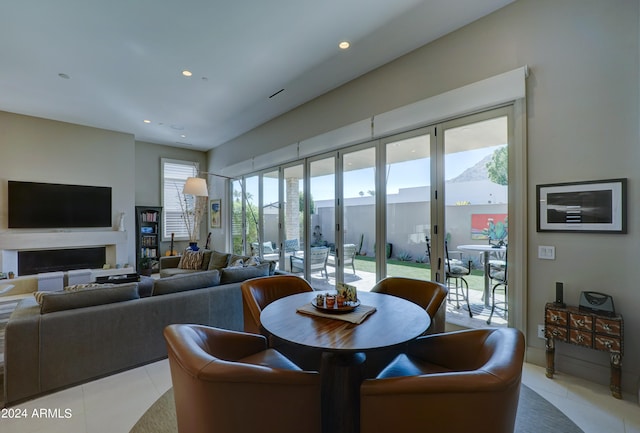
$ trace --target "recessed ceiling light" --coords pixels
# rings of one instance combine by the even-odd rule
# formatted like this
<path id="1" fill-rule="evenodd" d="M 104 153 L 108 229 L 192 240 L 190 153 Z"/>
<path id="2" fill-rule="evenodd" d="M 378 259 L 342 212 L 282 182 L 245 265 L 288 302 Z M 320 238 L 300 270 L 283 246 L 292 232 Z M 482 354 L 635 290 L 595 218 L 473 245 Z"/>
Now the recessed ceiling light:
<path id="1" fill-rule="evenodd" d="M 180 136 L 181 138 L 185 138 L 188 137 L 184 134 L 181 134 Z"/>
<path id="2" fill-rule="evenodd" d="M 183 76 L 187 77 L 191 77 L 193 75 L 191 71 L 187 70 L 183 70 L 182 73 Z"/>
<path id="3" fill-rule="evenodd" d="M 147 119 L 146 119 L 142 121 L 145 123 L 148 124 L 152 123 L 151 122 L 151 121 Z"/>
<path id="4" fill-rule="evenodd" d="M 339 48 L 345 50 L 349 48 L 350 47 L 350 43 L 347 41 L 343 41 L 338 44 Z"/>

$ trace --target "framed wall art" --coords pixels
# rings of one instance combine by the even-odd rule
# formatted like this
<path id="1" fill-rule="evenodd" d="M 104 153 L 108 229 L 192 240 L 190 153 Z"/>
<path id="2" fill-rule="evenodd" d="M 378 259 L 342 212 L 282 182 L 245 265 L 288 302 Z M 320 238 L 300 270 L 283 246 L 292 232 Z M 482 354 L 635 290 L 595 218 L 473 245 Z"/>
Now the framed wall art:
<path id="1" fill-rule="evenodd" d="M 210 221 L 210 228 L 221 228 L 221 221 L 222 217 L 221 208 L 221 199 L 214 199 L 210 201 L 209 211 Z"/>
<path id="2" fill-rule="evenodd" d="M 627 179 L 609 179 L 592 181 L 537 185 L 536 195 L 537 203 L 537 231 L 586 232 L 626 233 L 626 185 Z"/>

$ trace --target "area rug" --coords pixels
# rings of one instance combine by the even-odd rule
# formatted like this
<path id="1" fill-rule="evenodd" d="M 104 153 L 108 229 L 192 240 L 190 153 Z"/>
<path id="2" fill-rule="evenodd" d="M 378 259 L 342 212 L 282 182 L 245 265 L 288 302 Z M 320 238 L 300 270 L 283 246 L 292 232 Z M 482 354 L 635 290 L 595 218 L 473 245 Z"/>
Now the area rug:
<path id="1" fill-rule="evenodd" d="M 522 384 L 515 429 L 516 433 L 560 432 L 565 433 L 583 433 L 583 431 L 561 412 L 542 397 L 526 386 Z M 177 429 L 173 390 L 169 389 L 166 393 L 159 398 L 145 413 L 134 426 L 130 433 L 177 433 Z"/>

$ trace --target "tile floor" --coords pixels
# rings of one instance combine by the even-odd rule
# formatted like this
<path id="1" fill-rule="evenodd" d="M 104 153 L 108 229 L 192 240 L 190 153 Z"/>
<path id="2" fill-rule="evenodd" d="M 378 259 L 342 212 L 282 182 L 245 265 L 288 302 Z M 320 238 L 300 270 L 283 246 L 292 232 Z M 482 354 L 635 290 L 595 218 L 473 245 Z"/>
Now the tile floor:
<path id="1" fill-rule="evenodd" d="M 38 432 L 57 433 L 127 433 L 151 404 L 171 386 L 168 361 L 164 360 L 39 398 L 11 408 L 15 410 L 27 410 L 27 419 L 0 419 L 0 430 L 4 433 L 34 433 Z M 544 368 L 530 364 L 524 364 L 523 382 L 560 409 L 586 433 L 640 433 L 640 408 L 635 395 L 624 395 L 624 400 L 617 400 L 610 396 L 608 387 L 599 385 L 560 373 L 551 381 L 544 376 Z M 55 414 L 56 410 L 63 417 L 56 419 L 34 418 L 34 409 L 38 414 L 41 409 L 47 409 Z M 63 418 L 68 413 L 69 417 Z"/>

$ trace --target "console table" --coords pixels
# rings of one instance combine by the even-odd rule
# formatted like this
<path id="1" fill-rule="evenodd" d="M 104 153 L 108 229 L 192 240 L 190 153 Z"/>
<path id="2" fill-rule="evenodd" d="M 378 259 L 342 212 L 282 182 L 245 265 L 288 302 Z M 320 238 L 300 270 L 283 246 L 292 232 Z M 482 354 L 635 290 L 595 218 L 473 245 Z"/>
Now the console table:
<path id="1" fill-rule="evenodd" d="M 546 303 L 545 311 L 546 363 L 546 376 L 552 379 L 555 369 L 554 361 L 555 349 L 555 340 L 596 350 L 609 352 L 611 369 L 610 384 L 610 390 L 615 398 L 621 399 L 621 365 L 624 347 L 623 332 L 623 319 L 621 315 L 610 316 L 581 310 L 576 307 L 559 307 L 552 303 Z"/>

